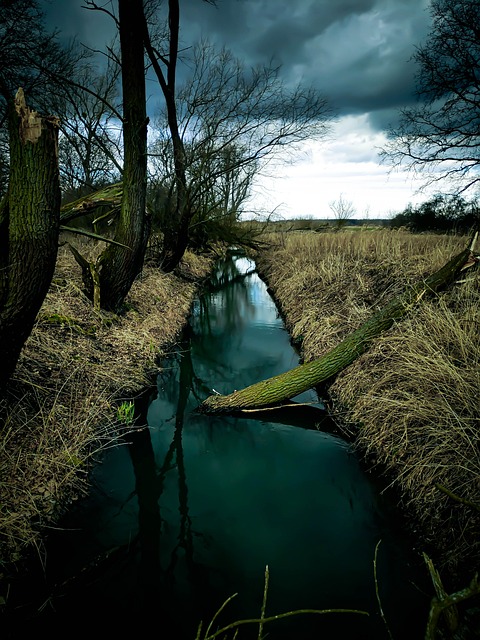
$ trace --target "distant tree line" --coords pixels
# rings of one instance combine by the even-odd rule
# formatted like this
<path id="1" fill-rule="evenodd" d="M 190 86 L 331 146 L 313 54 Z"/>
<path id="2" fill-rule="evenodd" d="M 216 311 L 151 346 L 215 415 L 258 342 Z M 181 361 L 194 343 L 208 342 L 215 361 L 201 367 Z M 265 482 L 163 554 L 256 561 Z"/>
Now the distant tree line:
<path id="1" fill-rule="evenodd" d="M 467 233 L 480 224 L 480 206 L 477 199 L 468 201 L 458 195 L 449 196 L 438 194 L 429 200 L 418 206 L 408 205 L 406 209 L 392 218 L 390 224 L 392 228 L 404 227 L 414 232 L 424 232 L 429 231 L 443 233 L 451 232 L 460 233 Z"/>

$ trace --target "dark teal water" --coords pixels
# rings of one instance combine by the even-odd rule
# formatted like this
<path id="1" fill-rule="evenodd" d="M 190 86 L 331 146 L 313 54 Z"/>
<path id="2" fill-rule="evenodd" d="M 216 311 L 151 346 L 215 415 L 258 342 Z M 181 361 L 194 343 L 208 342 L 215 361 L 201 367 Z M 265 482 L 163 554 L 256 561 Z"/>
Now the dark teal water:
<path id="1" fill-rule="evenodd" d="M 244 259 L 229 260 L 221 264 L 207 292 L 196 301 L 184 339 L 167 363 L 155 386 L 137 404 L 139 430 L 121 445 L 107 452 L 92 474 L 92 495 L 78 503 L 49 538 L 42 572 L 32 571 L 30 590 L 19 599 L 15 638 L 27 632 L 46 632 L 51 637 L 143 637 L 195 639 L 199 621 L 204 620 L 202 639 L 213 615 L 227 598 L 235 594 L 213 625 L 213 630 L 238 619 L 258 617 L 262 603 L 266 566 L 269 572 L 267 616 L 298 609 L 352 608 L 368 612 L 368 616 L 352 613 L 305 614 L 265 624 L 264 635 L 271 639 L 349 638 L 371 640 L 424 638 L 427 598 L 422 594 L 424 570 L 399 529 L 396 511 L 366 474 L 349 444 L 340 437 L 313 391 L 294 399 L 295 406 L 272 412 L 216 417 L 202 415 L 195 411 L 201 401 L 215 391 L 225 394 L 298 365 L 298 357 L 264 284 L 255 274 L 243 275 L 255 266 Z M 258 626 L 240 626 L 238 638 L 258 638 Z M 377 597 L 374 569 L 376 547 Z M 378 596 L 385 616 L 380 615 Z"/>

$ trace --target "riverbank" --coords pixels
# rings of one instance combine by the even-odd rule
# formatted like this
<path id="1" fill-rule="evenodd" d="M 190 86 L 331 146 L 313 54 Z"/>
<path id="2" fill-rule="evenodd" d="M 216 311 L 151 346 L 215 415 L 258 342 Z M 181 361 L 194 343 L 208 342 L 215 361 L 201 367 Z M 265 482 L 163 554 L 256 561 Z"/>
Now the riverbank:
<path id="1" fill-rule="evenodd" d="M 102 450 L 111 445 L 129 428 L 128 415 L 117 411 L 123 402 L 131 399 L 155 378 L 159 359 L 166 355 L 181 331 L 199 287 L 208 276 L 217 256 L 187 255 L 176 275 L 167 275 L 147 266 L 130 291 L 125 316 L 95 312 L 82 293 L 80 271 L 66 246 L 60 248 L 54 280 L 33 332 L 26 344 L 6 398 L 0 408 L 3 425 L 0 495 L 0 550 L 3 572 L 0 578 L 0 602 L 8 605 L 9 571 L 18 566 L 27 550 L 43 555 L 42 538 L 69 502 L 86 493 L 88 468 Z M 352 440 L 365 461 L 388 490 L 395 491 L 419 553 L 426 551 L 440 572 L 448 593 L 466 587 L 479 566 L 479 431 L 478 390 L 480 382 L 478 331 L 480 324 L 480 277 L 471 269 L 463 281 L 433 301 L 421 304 L 325 389 L 325 400 L 341 431 Z M 275 234 L 269 237 L 269 247 L 254 257 L 259 271 L 268 284 L 305 362 L 314 359 L 339 342 L 407 284 L 435 271 L 466 245 L 467 239 L 443 236 L 421 236 L 385 230 L 368 232 Z"/>
<path id="2" fill-rule="evenodd" d="M 6 396 L 0 406 L 1 433 L 0 442 L 1 481 L 0 486 L 0 605 L 8 602 L 9 576 L 30 552 L 42 554 L 42 538 L 70 502 L 85 494 L 88 489 L 87 476 L 90 465 L 104 448 L 113 445 L 129 426 L 129 416 L 118 409 L 123 401 L 128 402 L 154 380 L 161 358 L 165 357 L 183 328 L 200 285 L 210 273 L 217 255 L 201 256 L 187 252 L 176 274 L 163 274 L 157 268 L 146 266 L 132 287 L 126 301 L 127 312 L 122 316 L 96 311 L 82 292 L 81 272 L 68 247 L 60 247 L 53 281 L 31 334 L 25 345 Z M 84 241 L 81 252 L 88 255 L 91 245 Z"/>
<path id="3" fill-rule="evenodd" d="M 480 454 L 478 390 L 480 386 L 480 351 L 478 347 L 478 332 L 480 325 L 480 277 L 477 271 L 465 274 L 465 280 L 429 302 L 423 302 L 376 342 L 370 350 L 338 376 L 329 387 L 322 390 L 327 404 L 340 429 L 351 438 L 370 468 L 382 477 L 386 488 L 396 492 L 418 550 L 429 554 L 442 577 L 448 592 L 466 587 L 480 567 Z M 369 232 L 271 234 L 269 248 L 255 256 L 258 270 L 269 286 L 283 316 L 292 339 L 298 344 L 305 362 L 317 358 L 339 342 L 408 285 L 434 272 L 468 244 L 468 238 L 430 235 L 416 235 L 403 231 L 384 230 Z"/>

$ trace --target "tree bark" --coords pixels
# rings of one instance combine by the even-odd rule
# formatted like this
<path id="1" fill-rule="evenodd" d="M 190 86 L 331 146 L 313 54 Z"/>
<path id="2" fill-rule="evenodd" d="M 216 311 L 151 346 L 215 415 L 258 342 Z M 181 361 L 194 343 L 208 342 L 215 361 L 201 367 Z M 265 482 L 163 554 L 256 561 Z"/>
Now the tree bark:
<path id="1" fill-rule="evenodd" d="M 174 155 L 175 183 L 175 209 L 174 216 L 164 228 L 162 255 L 160 259 L 160 267 L 166 273 L 172 272 L 179 264 L 188 246 L 189 236 L 189 229 L 192 216 L 192 211 L 188 204 L 188 197 L 186 175 L 186 160 L 184 144 L 179 129 L 177 109 L 175 100 L 176 88 L 176 75 L 180 22 L 180 8 L 178 0 L 169 0 L 168 4 L 169 8 L 168 22 L 170 35 L 168 60 L 162 59 L 167 66 L 166 78 L 163 72 L 152 44 L 146 20 L 144 18 L 144 40 L 145 48 L 162 90 L 164 96 L 167 112 L 168 124 L 171 136 Z"/>
<path id="2" fill-rule="evenodd" d="M 143 34 L 143 4 L 137 0 L 119 0 L 120 41 L 122 62 L 123 115 L 124 159 L 123 190 L 119 220 L 116 228 L 115 241 L 124 246 L 110 244 L 101 257 L 99 272 L 100 278 L 101 306 L 106 310 L 119 311 L 135 279 L 142 269 L 149 231 L 146 213 L 147 153 L 147 126 Z"/>
<path id="3" fill-rule="evenodd" d="M 317 360 L 298 366 L 291 370 L 227 395 L 212 395 L 202 402 L 197 411 L 210 414 L 229 413 L 246 409 L 257 409 L 276 405 L 289 399 L 330 379 L 348 366 L 367 350 L 373 339 L 391 327 L 395 321 L 406 315 L 417 303 L 422 298 L 433 294 L 454 282 L 460 272 L 472 257 L 471 249 L 467 248 L 448 262 L 438 271 L 416 285 L 407 288 L 402 295 L 391 301 L 339 344 Z"/>
<path id="4" fill-rule="evenodd" d="M 52 117 L 43 117 L 27 107 L 23 91 L 19 89 L 9 115 L 10 141 L 10 171 L 8 193 L 0 206 L 0 351 L 2 358 L 0 373 L 0 388 L 4 388 L 14 370 L 22 348 L 32 329 L 35 319 L 50 285 L 55 266 L 58 246 L 60 199 L 60 187 L 58 163 L 58 120 Z"/>

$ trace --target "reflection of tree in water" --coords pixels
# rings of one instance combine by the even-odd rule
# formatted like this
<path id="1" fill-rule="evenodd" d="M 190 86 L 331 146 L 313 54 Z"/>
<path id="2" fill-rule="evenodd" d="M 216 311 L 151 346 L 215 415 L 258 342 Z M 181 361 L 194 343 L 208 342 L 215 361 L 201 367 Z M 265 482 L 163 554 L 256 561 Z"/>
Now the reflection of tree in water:
<path id="1" fill-rule="evenodd" d="M 252 306 L 246 275 L 238 267 L 236 261 L 230 258 L 220 266 L 211 286 L 196 303 L 191 324 L 186 327 L 182 340 L 170 358 L 165 362 L 157 380 L 158 401 L 162 403 L 162 422 L 171 425 L 174 433 L 162 460 L 158 462 L 159 451 L 153 449 L 150 430 L 145 428 L 132 435 L 131 455 L 135 473 L 139 512 L 140 576 L 143 602 L 148 614 L 157 615 L 160 610 L 165 623 L 169 620 L 178 627 L 182 614 L 178 612 L 179 590 L 190 622 L 208 620 L 214 612 L 209 596 L 209 584 L 216 581 L 209 568 L 195 561 L 195 540 L 201 533 L 194 531 L 189 510 L 187 473 L 184 460 L 183 429 L 187 411 L 192 410 L 194 402 L 200 404 L 212 391 L 194 368 L 191 349 L 194 342 L 194 360 L 203 366 L 197 368 L 218 377 L 232 366 L 224 351 L 231 346 L 231 336 L 237 334 L 239 322 L 248 315 L 246 309 Z M 326 412 L 314 407 L 300 407 L 291 401 L 288 407 L 270 412 L 257 412 L 239 417 L 322 430 L 327 432 L 335 430 Z M 167 557 L 160 547 L 167 523 L 161 518 L 160 503 L 167 479 L 174 474 L 177 486 L 179 521 L 178 535 Z M 147 414 L 152 398 L 147 396 L 142 405 L 138 424 L 147 424 Z M 230 428 L 241 430 L 243 420 L 232 420 Z M 214 426 L 207 421 L 204 426 L 207 431 Z M 188 593 L 185 593 L 185 580 L 188 580 Z"/>
<path id="2" fill-rule="evenodd" d="M 184 423 L 188 409 L 190 393 L 199 404 L 208 390 L 202 380 L 195 373 L 190 348 L 192 329 L 187 327 L 175 355 L 170 358 L 158 379 L 159 397 L 164 399 L 177 398 L 171 409 L 174 422 L 173 435 L 160 467 L 156 464 L 149 429 L 141 429 L 132 435 L 131 455 L 136 477 L 136 491 L 139 507 L 139 542 L 141 551 L 140 576 L 143 601 L 147 616 L 161 613 L 165 625 L 169 621 L 177 627 L 182 624 L 186 625 L 185 634 L 192 633 L 195 629 L 188 629 L 188 625 L 195 625 L 201 620 L 209 620 L 219 604 L 211 595 L 210 585 L 215 579 L 210 568 L 195 560 L 195 539 L 202 535 L 193 529 L 188 502 L 188 482 L 182 440 Z M 162 528 L 166 526 L 160 515 L 160 500 L 164 491 L 167 475 L 176 472 L 178 488 L 179 531 L 175 545 L 169 552 L 169 560 L 161 567 Z M 267 417 L 263 412 L 241 417 L 308 427 L 328 431 L 332 425 L 327 426 L 327 413 L 313 407 L 296 407 L 294 402 L 283 410 L 278 409 Z M 145 398 L 138 423 L 147 422 L 146 414 L 152 398 Z M 179 584 L 186 571 L 189 593 L 179 592 L 185 587 Z M 188 611 L 188 620 L 183 620 L 178 601 L 182 598 L 184 611 Z M 232 421 L 231 428 L 242 429 L 242 421 Z M 208 420 L 205 425 L 206 430 L 210 427 Z"/>
<path id="3" fill-rule="evenodd" d="M 247 277 L 257 272 L 254 262 L 246 257 L 242 254 L 237 254 L 229 252 L 226 256 L 218 261 L 216 268 L 210 277 L 206 287 L 206 292 L 213 294 L 227 288 L 234 283 L 240 283 Z"/>
<path id="4" fill-rule="evenodd" d="M 167 362 L 165 362 L 162 370 L 158 375 L 157 380 L 158 398 L 176 398 L 179 393 L 178 404 L 184 399 L 181 398 L 183 381 L 186 381 L 187 389 L 185 405 L 188 399 L 189 393 L 191 393 L 196 402 L 200 403 L 205 397 L 211 393 L 211 389 L 195 372 L 192 360 L 191 351 L 191 341 L 193 337 L 193 331 L 191 326 L 187 325 L 184 330 L 181 342 L 177 345 L 175 353 L 170 356 Z M 178 414 L 178 407 L 177 407 L 171 419 Z"/>
<path id="5" fill-rule="evenodd" d="M 157 616 L 161 608 L 163 618 L 169 617 L 178 626 L 179 608 L 175 603 L 176 571 L 179 560 L 183 556 L 192 593 L 188 595 L 191 610 L 190 621 L 200 620 L 207 604 L 205 586 L 208 569 L 194 560 L 193 535 L 201 535 L 193 531 L 188 509 L 188 490 L 182 439 L 185 414 L 190 391 L 197 395 L 200 382 L 194 374 L 189 347 L 188 330 L 166 375 L 162 377 L 162 384 L 170 386 L 166 397 L 178 397 L 175 413 L 175 423 L 173 437 L 160 468 L 157 467 L 149 429 L 143 428 L 131 434 L 130 452 L 136 479 L 136 491 L 139 508 L 139 541 L 141 550 L 140 573 L 143 602 L 148 614 Z M 176 544 L 170 553 L 170 560 L 165 568 L 161 567 L 160 552 L 162 525 L 159 502 L 164 490 L 167 475 L 176 470 L 178 482 L 179 533 Z M 146 421 L 148 408 L 151 398 L 141 403 L 137 422 Z"/>
<path id="6" fill-rule="evenodd" d="M 220 303 L 221 308 L 222 332 L 237 328 L 253 309 L 253 305 L 248 296 L 248 288 L 246 284 L 246 279 L 256 272 L 255 265 L 252 261 L 244 259 L 238 260 L 230 256 L 220 260 L 217 268 L 210 278 L 207 286 L 194 308 L 193 314 L 195 319 L 194 323 L 198 333 L 209 335 L 216 333 L 215 329 L 211 324 L 211 319 L 217 315 L 212 310 L 213 303 Z"/>
<path id="7" fill-rule="evenodd" d="M 194 335 L 201 336 L 201 340 L 195 340 L 195 349 L 199 359 L 217 376 L 221 379 L 226 371 L 230 368 L 231 364 L 226 356 L 226 351 L 232 349 L 232 344 L 225 340 L 226 335 L 239 341 L 238 348 L 241 348 L 241 333 L 239 329 L 255 312 L 255 306 L 249 295 L 249 289 L 246 281 L 255 271 L 254 263 L 245 259 L 239 260 L 229 255 L 220 261 L 216 270 L 210 279 L 208 287 L 200 298 L 194 304 L 191 323 Z"/>

